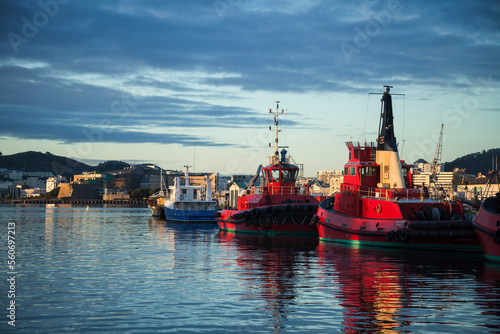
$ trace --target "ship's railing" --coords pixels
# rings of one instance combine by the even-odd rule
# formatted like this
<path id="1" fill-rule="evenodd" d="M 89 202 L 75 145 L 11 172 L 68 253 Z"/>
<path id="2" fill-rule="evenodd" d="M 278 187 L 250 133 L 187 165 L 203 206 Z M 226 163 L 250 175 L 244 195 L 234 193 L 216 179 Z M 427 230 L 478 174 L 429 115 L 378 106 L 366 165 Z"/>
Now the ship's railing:
<path id="1" fill-rule="evenodd" d="M 261 186 L 255 186 L 250 189 L 248 194 L 255 195 L 259 195 L 263 194 L 270 195 L 306 195 L 306 191 L 305 188 L 294 186 L 269 187 Z"/>
<path id="2" fill-rule="evenodd" d="M 410 188 L 398 190 L 396 189 L 370 188 L 366 189 L 357 189 L 352 186 L 351 191 L 352 195 L 355 191 L 358 197 L 382 199 L 388 201 L 393 201 L 397 199 L 415 199 L 419 198 L 422 200 L 427 197 L 428 197 L 422 189 L 416 189 Z"/>

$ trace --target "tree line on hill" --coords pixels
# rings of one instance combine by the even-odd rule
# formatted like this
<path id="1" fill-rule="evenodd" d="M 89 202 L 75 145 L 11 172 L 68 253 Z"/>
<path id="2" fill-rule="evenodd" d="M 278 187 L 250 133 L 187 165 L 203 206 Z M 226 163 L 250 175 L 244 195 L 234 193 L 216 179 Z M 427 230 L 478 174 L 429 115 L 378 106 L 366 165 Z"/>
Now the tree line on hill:
<path id="1" fill-rule="evenodd" d="M 494 149 L 484 150 L 481 152 L 472 153 L 458 158 L 450 162 L 444 163 L 444 170 L 448 172 L 452 172 L 456 168 L 465 169 L 467 174 L 472 174 L 476 175 L 479 173 L 486 174 L 490 171 L 499 169 L 496 165 L 497 158 L 500 154 L 500 148 L 496 148 Z"/>

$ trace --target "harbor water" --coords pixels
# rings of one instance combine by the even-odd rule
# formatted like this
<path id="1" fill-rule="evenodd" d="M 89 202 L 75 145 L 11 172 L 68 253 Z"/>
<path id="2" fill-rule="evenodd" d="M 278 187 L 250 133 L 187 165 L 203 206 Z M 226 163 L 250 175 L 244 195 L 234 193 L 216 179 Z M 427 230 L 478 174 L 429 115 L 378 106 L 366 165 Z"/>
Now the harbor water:
<path id="1" fill-rule="evenodd" d="M 261 237 L 220 232 L 215 224 L 193 224 L 171 223 L 153 218 L 147 208 L 121 206 L 21 205 L 2 205 L 0 209 L 2 232 L 1 308 L 0 332 L 21 333 L 319 333 L 343 332 L 348 333 L 500 333 L 500 267 L 485 261 L 481 254 L 412 251 L 357 247 L 318 242 L 317 238 Z M 8 267 L 9 254 L 15 257 L 14 267 Z M 9 241 L 12 229 L 16 233 L 14 243 Z M 14 300 L 14 320 L 8 317 L 11 313 Z"/>

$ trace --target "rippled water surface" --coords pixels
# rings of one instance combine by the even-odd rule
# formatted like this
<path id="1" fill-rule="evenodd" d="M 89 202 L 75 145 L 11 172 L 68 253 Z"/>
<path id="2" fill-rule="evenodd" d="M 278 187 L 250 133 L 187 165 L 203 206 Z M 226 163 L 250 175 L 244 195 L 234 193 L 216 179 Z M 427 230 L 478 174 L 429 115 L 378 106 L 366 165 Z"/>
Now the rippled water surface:
<path id="1" fill-rule="evenodd" d="M 0 330 L 6 331 L 14 329 L 7 324 L 7 243 L 7 223 L 16 223 L 16 332 L 31 333 L 150 333 L 154 332 L 249 333 L 347 332 L 422 333 L 500 333 L 500 268 L 484 261 L 480 254 L 470 254 L 404 251 L 349 247 L 319 242 L 314 238 L 267 238 L 218 232 L 216 225 L 166 223 L 151 217 L 148 208 L 64 206 L 0 206 L 2 228 L 3 276 L 0 280 L 2 311 Z"/>

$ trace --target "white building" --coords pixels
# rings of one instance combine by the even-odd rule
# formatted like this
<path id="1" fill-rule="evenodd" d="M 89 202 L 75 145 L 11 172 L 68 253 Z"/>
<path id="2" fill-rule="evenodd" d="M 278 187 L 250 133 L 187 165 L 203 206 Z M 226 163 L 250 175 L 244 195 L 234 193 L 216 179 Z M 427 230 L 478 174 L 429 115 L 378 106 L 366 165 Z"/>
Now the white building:
<path id="1" fill-rule="evenodd" d="M 474 180 L 469 181 L 465 184 L 461 184 L 457 186 L 457 192 L 459 197 L 472 201 L 477 200 L 481 201 L 489 197 L 493 196 L 500 191 L 500 184 L 496 178 L 490 178 L 480 175 Z"/>
<path id="2" fill-rule="evenodd" d="M 62 183 L 67 182 L 67 178 L 65 176 L 57 175 L 59 176 L 51 177 L 47 178 L 46 183 L 46 192 L 49 192 L 58 187 L 60 183 Z"/>
<path id="3" fill-rule="evenodd" d="M 330 179 L 329 186 L 330 190 L 330 194 L 332 194 L 336 192 L 340 192 L 341 183 L 343 182 L 343 175 L 338 175 L 334 177 L 331 177 Z"/>
<path id="4" fill-rule="evenodd" d="M 423 172 L 415 171 L 413 175 L 413 185 L 419 187 L 437 187 L 435 186 L 451 189 L 453 186 L 454 172 L 441 172 L 436 174 L 436 178 L 434 182 L 431 181 L 432 173 L 430 172 Z"/>
<path id="5" fill-rule="evenodd" d="M 21 192 L 21 197 L 37 197 L 46 192 L 42 189 L 38 188 L 33 188 L 35 189 L 22 189 Z"/>
<path id="6" fill-rule="evenodd" d="M 233 208 L 237 208 L 238 204 L 238 197 L 241 191 L 245 189 L 247 184 L 247 183 L 239 181 L 235 181 L 237 182 L 233 182 L 229 189 L 229 204 L 228 202 L 229 207 Z"/>
<path id="7" fill-rule="evenodd" d="M 329 184 L 330 182 L 330 178 L 335 177 L 343 176 L 343 171 L 341 170 L 325 170 L 323 171 L 317 171 L 317 181 L 323 182 Z"/>

